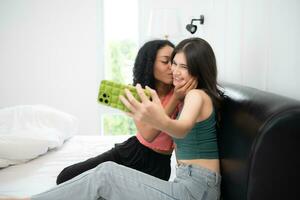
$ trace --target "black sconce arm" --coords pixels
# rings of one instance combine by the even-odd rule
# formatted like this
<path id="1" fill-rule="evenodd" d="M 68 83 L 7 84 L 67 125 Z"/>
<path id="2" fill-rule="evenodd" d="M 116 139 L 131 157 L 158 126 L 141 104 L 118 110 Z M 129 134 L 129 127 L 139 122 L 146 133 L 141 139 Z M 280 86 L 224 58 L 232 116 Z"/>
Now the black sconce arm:
<path id="1" fill-rule="evenodd" d="M 194 21 L 200 21 L 200 24 L 204 24 L 204 15 L 200 15 L 200 18 L 198 19 L 193 19 L 192 18 L 191 23 L 192 25 Z"/>

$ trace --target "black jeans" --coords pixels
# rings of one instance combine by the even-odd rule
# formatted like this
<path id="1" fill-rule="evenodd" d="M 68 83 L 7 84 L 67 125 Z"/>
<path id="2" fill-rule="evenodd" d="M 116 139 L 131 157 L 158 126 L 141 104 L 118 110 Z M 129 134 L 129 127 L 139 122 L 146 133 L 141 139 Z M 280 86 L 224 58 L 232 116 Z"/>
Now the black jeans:
<path id="1" fill-rule="evenodd" d="M 164 180 L 168 180 L 171 173 L 171 169 L 170 165 L 171 161 L 171 155 L 166 155 L 160 154 L 141 144 L 135 136 L 133 136 L 124 142 L 119 144 L 116 144 L 115 147 L 97 156 L 64 168 L 57 178 L 56 183 L 60 184 L 73 178 L 78 175 L 96 167 L 96 166 L 107 161 L 112 161 L 118 164 L 126 166 L 148 174 Z"/>

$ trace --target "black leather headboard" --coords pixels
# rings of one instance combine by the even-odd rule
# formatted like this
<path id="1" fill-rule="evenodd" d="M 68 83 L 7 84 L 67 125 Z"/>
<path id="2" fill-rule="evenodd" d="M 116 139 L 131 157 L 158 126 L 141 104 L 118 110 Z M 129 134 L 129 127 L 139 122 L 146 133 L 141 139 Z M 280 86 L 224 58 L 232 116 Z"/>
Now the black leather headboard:
<path id="1" fill-rule="evenodd" d="M 226 97 L 221 112 L 221 120 L 218 134 L 221 162 L 222 184 L 222 196 L 223 200 L 256 200 L 279 199 L 300 199 L 300 178 L 299 174 L 300 166 L 300 102 L 289 98 L 277 95 L 252 88 L 234 84 L 223 83 L 220 85 L 224 88 Z"/>

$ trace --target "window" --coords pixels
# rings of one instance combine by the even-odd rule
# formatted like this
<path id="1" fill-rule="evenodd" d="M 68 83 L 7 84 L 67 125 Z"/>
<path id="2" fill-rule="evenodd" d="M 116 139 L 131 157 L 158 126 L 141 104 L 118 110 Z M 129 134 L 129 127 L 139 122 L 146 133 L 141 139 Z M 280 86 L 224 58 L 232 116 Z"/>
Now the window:
<path id="1" fill-rule="evenodd" d="M 129 84 L 132 83 L 132 71 L 135 57 L 136 57 L 138 45 L 138 0 L 128 0 L 124 1 L 118 0 L 104 0 L 104 42 L 105 62 L 104 79 L 106 79 Z M 102 129 L 101 133 L 105 135 L 135 134 L 136 130 L 132 119 L 117 110 L 110 109 L 101 116 L 101 125 Z"/>

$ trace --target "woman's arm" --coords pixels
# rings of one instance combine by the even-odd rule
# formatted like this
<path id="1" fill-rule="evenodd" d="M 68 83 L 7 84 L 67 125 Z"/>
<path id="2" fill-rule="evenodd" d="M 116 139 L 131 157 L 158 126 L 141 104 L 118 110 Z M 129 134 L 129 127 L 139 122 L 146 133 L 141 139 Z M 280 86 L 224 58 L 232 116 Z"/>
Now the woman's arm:
<path id="1" fill-rule="evenodd" d="M 186 96 L 184 100 L 184 105 L 180 114 L 179 118 L 176 120 L 170 118 L 166 118 L 166 120 L 161 122 L 164 124 L 160 125 L 162 129 L 172 136 L 176 138 L 184 138 L 188 132 L 192 129 L 199 118 L 200 115 L 204 104 L 203 91 L 199 90 L 191 90 Z"/>
<path id="2" fill-rule="evenodd" d="M 137 129 L 140 135 L 148 142 L 152 142 L 157 136 L 161 131 L 141 121 L 136 121 L 138 120 L 133 119 Z M 173 94 L 172 96 L 168 102 L 164 109 L 167 116 L 172 116 L 175 110 L 177 105 L 178 105 L 179 101 Z"/>
<path id="3" fill-rule="evenodd" d="M 184 106 L 181 113 L 180 117 L 177 121 L 172 119 L 165 113 L 160 101 L 155 91 L 149 88 L 152 97 L 152 101 L 149 100 L 144 93 L 140 85 L 137 85 L 137 90 L 140 97 L 141 97 L 142 103 L 138 102 L 127 89 L 126 92 L 127 99 L 123 96 L 119 97 L 124 104 L 131 112 L 127 114 L 137 121 L 140 121 L 158 129 L 166 132 L 171 136 L 180 138 L 184 137 L 189 130 L 193 127 L 199 116 L 203 102 L 202 94 L 202 90 L 192 90 L 186 95 L 185 100 Z"/>
<path id="4" fill-rule="evenodd" d="M 169 116 L 171 117 L 174 113 L 177 106 L 184 98 L 186 96 L 187 92 L 197 87 L 197 82 L 195 79 L 191 79 L 186 83 L 182 83 L 174 88 L 173 93 L 170 99 L 164 107 L 165 113 Z M 147 124 L 140 121 L 134 120 L 136 127 L 140 134 L 146 141 L 151 142 L 154 140 L 161 131 Z"/>

